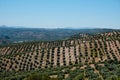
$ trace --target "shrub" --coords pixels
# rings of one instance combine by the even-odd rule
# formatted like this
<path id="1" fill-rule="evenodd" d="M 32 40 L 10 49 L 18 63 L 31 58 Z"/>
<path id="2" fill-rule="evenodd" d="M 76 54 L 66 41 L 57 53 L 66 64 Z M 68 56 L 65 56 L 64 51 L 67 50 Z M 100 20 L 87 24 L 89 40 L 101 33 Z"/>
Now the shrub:
<path id="1" fill-rule="evenodd" d="M 31 75 L 27 78 L 23 80 L 57 80 L 59 79 L 51 78 L 46 74 L 34 74 L 32 75 Z"/>

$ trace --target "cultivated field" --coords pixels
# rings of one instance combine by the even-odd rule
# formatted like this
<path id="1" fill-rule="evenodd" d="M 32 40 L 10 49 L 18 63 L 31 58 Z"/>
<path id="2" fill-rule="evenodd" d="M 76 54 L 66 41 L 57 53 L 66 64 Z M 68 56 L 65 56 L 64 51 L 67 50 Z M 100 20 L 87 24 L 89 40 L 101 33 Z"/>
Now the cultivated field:
<path id="1" fill-rule="evenodd" d="M 98 34 L 93 35 L 82 33 L 73 36 L 67 40 L 53 41 L 46 41 L 30 42 L 14 44 L 4 46 L 0 46 L 0 68 L 1 80 L 6 79 L 10 80 L 8 79 L 16 78 L 12 76 L 14 76 L 21 75 L 19 80 L 21 80 L 30 75 L 33 73 L 39 73 L 43 72 L 44 73 L 46 72 L 50 77 L 54 78 L 58 78 L 58 80 L 102 80 L 107 79 L 113 75 L 116 77 L 120 76 L 120 63 L 119 65 L 120 59 L 120 31 L 111 31 L 113 32 L 109 32 Z M 7 71 L 12 74 L 10 75 L 6 76 Z M 22 72 L 27 73 L 23 75 L 22 74 Z M 114 72 L 111 71 L 114 70 Z"/>

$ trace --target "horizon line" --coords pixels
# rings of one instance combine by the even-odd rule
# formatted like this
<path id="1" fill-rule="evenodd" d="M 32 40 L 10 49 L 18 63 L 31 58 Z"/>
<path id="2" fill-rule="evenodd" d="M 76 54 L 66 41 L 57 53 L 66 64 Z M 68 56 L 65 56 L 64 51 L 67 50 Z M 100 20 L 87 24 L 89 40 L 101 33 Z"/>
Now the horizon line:
<path id="1" fill-rule="evenodd" d="M 33 29 L 120 29 L 120 27 L 118 28 L 112 27 L 114 28 L 104 27 L 89 27 L 91 26 L 87 27 L 35 27 L 21 26 L 12 26 L 4 25 L 0 25 L 0 28 L 26 28 L 30 29 L 28 28 Z"/>

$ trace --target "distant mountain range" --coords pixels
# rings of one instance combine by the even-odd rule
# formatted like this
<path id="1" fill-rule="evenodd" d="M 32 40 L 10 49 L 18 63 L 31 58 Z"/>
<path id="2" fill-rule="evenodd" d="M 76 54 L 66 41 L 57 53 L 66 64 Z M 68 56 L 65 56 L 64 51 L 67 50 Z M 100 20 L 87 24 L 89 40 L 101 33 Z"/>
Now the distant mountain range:
<path id="1" fill-rule="evenodd" d="M 15 43 L 27 41 L 48 41 L 59 40 L 63 40 L 67 39 L 71 36 L 79 33 L 88 33 L 90 34 L 99 33 L 111 31 L 114 29 L 74 29 L 70 28 L 72 29 L 68 28 L 70 29 L 64 28 L 66 29 L 62 28 L 54 29 L 38 28 L 24 28 L 14 27 L 10 27 L 3 25 L 4 26 L 0 26 L 0 44 L 13 43 Z"/>
<path id="2" fill-rule="evenodd" d="M 25 26 L 10 26 L 4 25 L 0 25 L 0 28 L 26 28 L 30 29 L 28 28 L 35 29 L 33 28 L 42 29 L 120 29 L 120 28 L 116 27 L 118 28 L 111 27 L 113 28 L 109 28 L 107 27 L 105 28 L 99 27 L 100 28 L 96 27 L 89 26 L 83 27 L 63 27 L 65 28 L 61 27 L 53 27 L 55 28 L 49 27 L 51 28 L 47 27 L 49 28 L 43 27 L 37 27 Z"/>

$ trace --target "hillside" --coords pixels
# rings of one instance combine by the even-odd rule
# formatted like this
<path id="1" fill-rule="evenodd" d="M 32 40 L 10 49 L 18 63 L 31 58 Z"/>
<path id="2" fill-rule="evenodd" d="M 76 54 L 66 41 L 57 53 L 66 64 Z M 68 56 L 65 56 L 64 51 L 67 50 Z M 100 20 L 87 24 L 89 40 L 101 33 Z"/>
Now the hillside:
<path id="1" fill-rule="evenodd" d="M 120 73 L 120 31 L 118 30 L 111 30 L 113 31 L 108 31 L 106 32 L 93 34 L 87 33 L 78 33 L 74 35 L 72 34 L 69 38 L 65 40 L 49 41 L 36 41 L 7 45 L 0 46 L 0 76 L 1 80 L 17 80 L 18 77 L 20 79 L 18 80 L 22 80 L 33 74 L 39 74 L 43 73 L 44 74 L 48 74 L 50 78 L 55 78 L 58 80 L 112 80 L 113 77 L 115 79 L 113 80 L 117 80 L 118 77 L 119 79 Z"/>
<path id="2" fill-rule="evenodd" d="M 63 28 L 59 29 L 61 28 L 56 29 L 52 29 L 36 28 L 20 28 L 8 27 L 4 27 L 0 26 L 0 39 L 3 39 L 4 41 L 4 38 L 7 38 L 7 40 L 5 39 L 8 43 L 18 43 L 32 41 L 50 41 L 59 40 L 63 40 L 67 39 L 71 36 L 75 34 L 88 32 L 89 33 L 91 34 L 98 33 L 113 31 L 113 29 L 61 29 Z"/>

